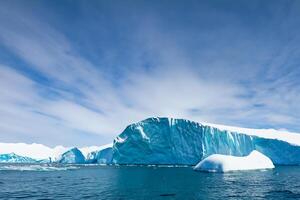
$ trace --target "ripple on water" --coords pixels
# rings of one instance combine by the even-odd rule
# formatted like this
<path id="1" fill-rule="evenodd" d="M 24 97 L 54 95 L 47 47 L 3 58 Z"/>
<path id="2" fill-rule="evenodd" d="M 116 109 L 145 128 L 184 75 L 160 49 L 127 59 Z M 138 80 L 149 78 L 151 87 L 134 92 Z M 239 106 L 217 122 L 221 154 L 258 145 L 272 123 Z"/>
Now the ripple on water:
<path id="1" fill-rule="evenodd" d="M 269 197 L 276 199 L 277 198 L 285 198 L 296 199 L 300 199 L 300 193 L 296 193 L 290 190 L 274 190 L 267 192 L 266 196 Z"/>
<path id="2" fill-rule="evenodd" d="M 75 166 L 59 166 L 41 165 L 3 165 L 5 166 L 0 166 L 0 171 L 56 171 L 73 170 L 78 169 L 81 167 Z"/>
<path id="3" fill-rule="evenodd" d="M 259 200 L 271 200 L 300 199 L 300 167 L 282 166 L 275 167 L 274 171 L 261 171 L 223 174 L 197 173 L 191 168 L 171 168 L 131 167 L 121 166 L 117 168 L 113 166 L 104 168 L 99 166 L 89 167 L 82 166 L 77 170 L 67 170 L 74 169 L 74 166 L 54 166 L 40 165 L 44 167 L 52 167 L 61 168 L 54 172 L 50 170 L 42 172 L 31 166 L 26 166 L 32 170 L 27 172 L 13 171 L 0 171 L 0 181 L 5 184 L 0 186 L 0 199 L 11 199 L 22 198 L 30 200 L 37 199 L 145 199 L 206 199 L 217 200 L 215 199 L 244 200 L 252 199 Z"/>

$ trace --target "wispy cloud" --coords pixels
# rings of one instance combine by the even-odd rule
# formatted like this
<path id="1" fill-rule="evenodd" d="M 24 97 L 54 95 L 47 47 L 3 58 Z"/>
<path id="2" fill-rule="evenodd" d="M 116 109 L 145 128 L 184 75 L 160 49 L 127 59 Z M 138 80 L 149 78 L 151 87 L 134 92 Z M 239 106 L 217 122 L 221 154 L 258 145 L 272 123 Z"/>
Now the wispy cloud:
<path id="1" fill-rule="evenodd" d="M 71 20 L 58 17 L 50 12 L 57 7 L 47 9 L 42 5 L 25 5 L 6 2 L 0 7 L 0 42 L 2 51 L 13 54 L 4 59 L 0 55 L 0 140 L 4 142 L 38 142 L 50 145 L 82 145 L 107 143 L 130 123 L 152 116 L 168 116 L 240 126 L 285 128 L 300 131 L 299 120 L 299 59 L 300 50 L 296 45 L 300 39 L 296 25 L 299 21 L 298 3 L 284 4 L 288 9 L 264 9 L 254 2 L 251 7 L 233 8 L 216 8 L 214 4 L 193 5 L 204 12 L 192 11 L 190 16 L 174 5 L 178 10 L 174 13 L 156 11 L 165 9 L 163 5 L 151 8 L 140 3 L 138 11 L 130 7 L 126 9 L 138 12 L 126 15 L 121 5 L 109 7 L 103 15 L 98 10 L 104 9 L 98 5 L 91 7 L 80 3 L 78 14 L 80 19 Z M 258 16 L 249 21 L 239 8 L 250 13 L 256 9 L 260 9 Z M 63 26 L 75 22 L 79 24 L 70 30 Z M 68 12 L 63 15 L 72 16 L 68 7 L 64 7 Z M 121 16 L 117 18 L 114 13 L 118 10 Z M 204 11 L 218 9 L 215 13 Z M 285 28 L 290 28 L 290 33 L 286 34 Z M 95 31 L 93 37 L 89 38 L 91 31 Z M 81 27 L 87 28 L 90 32 L 85 32 Z M 266 17 L 266 13 L 271 16 L 271 21 Z M 39 11 L 32 11 L 31 6 Z"/>

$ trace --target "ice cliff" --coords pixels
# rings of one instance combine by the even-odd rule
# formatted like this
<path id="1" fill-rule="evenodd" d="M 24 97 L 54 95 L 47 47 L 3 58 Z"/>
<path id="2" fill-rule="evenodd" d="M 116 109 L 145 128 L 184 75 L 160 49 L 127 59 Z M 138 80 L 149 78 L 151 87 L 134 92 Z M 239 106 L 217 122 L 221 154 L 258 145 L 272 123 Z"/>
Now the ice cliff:
<path id="1" fill-rule="evenodd" d="M 245 129 L 200 123 L 182 119 L 162 118 L 150 118 L 143 121 L 130 125 L 118 136 L 114 139 L 112 162 L 120 164 L 173 164 L 194 165 L 203 159 L 213 154 L 219 154 L 237 156 L 245 156 L 249 154 L 254 150 L 258 150 L 272 160 L 274 164 L 283 164 L 287 165 L 300 164 L 300 135 L 289 133 L 284 133 L 276 131 L 253 129 Z"/>

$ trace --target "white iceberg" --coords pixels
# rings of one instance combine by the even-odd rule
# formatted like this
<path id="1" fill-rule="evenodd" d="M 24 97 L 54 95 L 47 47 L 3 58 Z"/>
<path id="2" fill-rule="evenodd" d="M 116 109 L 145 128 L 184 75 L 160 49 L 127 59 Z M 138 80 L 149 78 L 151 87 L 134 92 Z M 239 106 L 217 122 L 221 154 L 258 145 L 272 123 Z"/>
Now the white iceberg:
<path id="1" fill-rule="evenodd" d="M 270 158 L 269 158 L 263 154 L 255 150 L 254 150 L 247 156 L 242 156 L 244 157 L 226 155 L 216 154 L 211 155 L 199 162 L 194 168 L 194 170 L 202 171 L 215 172 L 226 172 L 230 171 L 249 170 L 267 169 L 271 169 L 274 168 L 273 162 L 272 162 Z"/>

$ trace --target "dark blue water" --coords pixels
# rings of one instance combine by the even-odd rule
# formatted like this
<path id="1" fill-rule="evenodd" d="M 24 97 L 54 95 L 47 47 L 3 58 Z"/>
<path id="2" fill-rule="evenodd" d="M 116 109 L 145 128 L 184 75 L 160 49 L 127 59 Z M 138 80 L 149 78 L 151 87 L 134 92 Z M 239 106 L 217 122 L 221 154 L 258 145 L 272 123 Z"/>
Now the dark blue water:
<path id="1" fill-rule="evenodd" d="M 300 167 L 292 166 L 280 166 L 273 170 L 263 171 L 254 171 L 230 173 L 214 173 L 194 172 L 191 167 L 181 168 L 153 167 L 118 167 L 106 166 L 56 167 L 50 168 L 43 166 L 8 166 L 0 165 L 0 199 L 248 199 L 300 199 Z"/>

